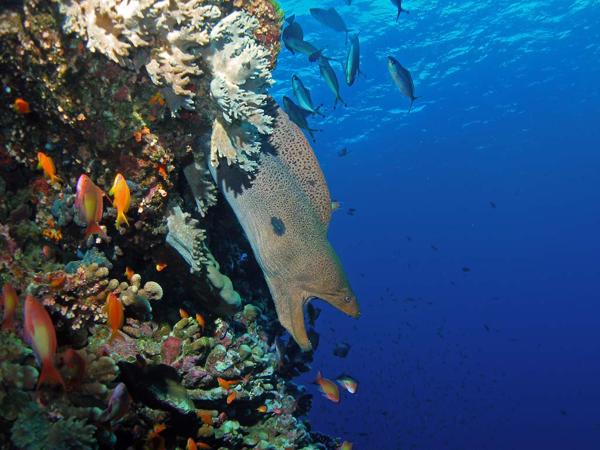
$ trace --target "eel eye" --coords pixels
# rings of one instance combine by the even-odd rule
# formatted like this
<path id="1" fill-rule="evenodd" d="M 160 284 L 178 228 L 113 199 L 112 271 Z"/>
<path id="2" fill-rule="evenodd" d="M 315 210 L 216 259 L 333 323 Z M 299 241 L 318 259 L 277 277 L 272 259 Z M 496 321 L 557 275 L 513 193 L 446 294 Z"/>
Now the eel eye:
<path id="1" fill-rule="evenodd" d="M 346 303 L 350 303 L 352 299 L 350 296 L 345 296 L 344 298 L 344 302 Z"/>

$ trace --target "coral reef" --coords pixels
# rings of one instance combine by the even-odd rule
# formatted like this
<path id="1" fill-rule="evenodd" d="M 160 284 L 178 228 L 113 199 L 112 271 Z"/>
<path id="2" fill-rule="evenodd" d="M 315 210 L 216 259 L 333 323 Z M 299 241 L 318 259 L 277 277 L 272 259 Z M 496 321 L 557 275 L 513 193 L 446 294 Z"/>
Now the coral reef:
<path id="1" fill-rule="evenodd" d="M 307 395 L 290 380 L 311 357 L 289 343 L 297 357 L 286 356 L 274 343 L 283 330 L 274 319 L 270 297 L 249 245 L 226 204 L 220 201 L 209 171 L 211 163 L 238 169 L 248 178 L 256 167 L 258 142 L 273 131 L 266 95 L 278 51 L 282 14 L 270 0 L 60 1 L 28 0 L 10 3 L 0 11 L 0 184 L 0 285 L 10 283 L 19 295 L 13 329 L 0 329 L 0 447 L 21 449 L 120 448 L 185 448 L 188 437 L 216 448 L 335 448 L 310 431 L 305 418 L 310 402 Z M 126 213 L 129 226 L 115 226 L 116 207 L 106 200 L 100 214 L 101 236 L 85 237 L 75 201 L 77 179 L 84 173 L 104 192 L 108 192 L 117 173 L 122 174 L 131 193 L 131 207 Z M 65 384 L 37 386 L 41 369 L 24 330 L 23 301 L 28 294 L 45 308 L 57 337 L 57 353 L 51 359 Z M 113 317 L 107 305 L 109 297 L 122 306 L 123 321 Z M 53 164 L 37 170 L 38 153 L 43 153 Z M 230 146 L 210 147 L 213 134 Z"/>

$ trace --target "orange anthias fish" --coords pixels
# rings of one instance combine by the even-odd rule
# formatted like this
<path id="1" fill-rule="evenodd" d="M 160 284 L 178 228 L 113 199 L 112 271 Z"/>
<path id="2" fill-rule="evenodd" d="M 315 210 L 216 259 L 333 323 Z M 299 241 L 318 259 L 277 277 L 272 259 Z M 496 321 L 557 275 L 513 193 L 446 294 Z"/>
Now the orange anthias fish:
<path id="1" fill-rule="evenodd" d="M 111 331 L 111 336 L 108 342 L 112 342 L 116 338 L 120 338 L 119 330 L 122 326 L 124 322 L 124 309 L 122 304 L 120 300 L 114 292 L 108 293 L 107 300 L 106 310 L 107 314 L 107 322 Z"/>
<path id="2" fill-rule="evenodd" d="M 62 179 L 56 176 L 56 169 L 53 161 L 51 157 L 47 156 L 44 152 L 38 152 L 37 155 L 38 163 L 37 168 L 42 169 L 45 175 L 49 178 L 52 183 L 57 183 L 62 182 Z"/>
<path id="3" fill-rule="evenodd" d="M 117 210 L 116 227 L 118 228 L 123 222 L 129 226 L 128 220 L 125 215 L 129 209 L 131 204 L 131 199 L 130 190 L 125 179 L 122 174 L 118 173 L 116 174 L 112 187 L 109 192 L 109 195 L 114 197 L 113 204 Z"/>
<path id="4" fill-rule="evenodd" d="M 103 212 L 103 192 L 87 175 L 83 174 L 78 178 L 75 202 L 75 208 L 81 222 L 85 222 L 87 226 L 85 233 L 85 238 L 92 234 L 98 234 L 106 239 L 106 235 L 99 225 Z"/>
<path id="5" fill-rule="evenodd" d="M 157 450 L 162 450 L 166 449 L 165 443 L 165 439 L 160 434 L 166 429 L 166 425 L 162 423 L 154 425 L 153 430 L 149 431 L 147 436 L 146 443 L 146 448 Z"/>
<path id="6" fill-rule="evenodd" d="M 3 287 L 2 296 L 2 300 L 4 311 L 2 325 L 2 330 L 10 330 L 14 329 L 14 319 L 15 313 L 18 303 L 18 297 L 16 292 L 13 286 L 6 282 Z"/>
<path id="7" fill-rule="evenodd" d="M 197 415 L 201 420 L 203 424 L 212 425 L 213 421 L 213 417 L 211 413 L 208 412 L 203 410 L 199 410 L 198 412 L 197 410 Z"/>
<path id="8" fill-rule="evenodd" d="M 189 318 L 189 313 L 183 309 L 181 307 L 179 310 L 179 314 L 181 319 L 185 319 Z"/>
<path id="9" fill-rule="evenodd" d="M 231 387 L 236 385 L 240 383 L 240 380 L 226 380 L 220 377 L 217 377 L 217 380 L 220 387 L 228 391 Z"/>
<path id="10" fill-rule="evenodd" d="M 337 385 L 332 381 L 323 377 L 322 376 L 320 370 L 314 383 L 318 384 L 323 395 L 325 397 L 331 401 L 337 403 L 340 401 L 339 391 Z"/>
<path id="11" fill-rule="evenodd" d="M 199 326 L 203 329 L 205 328 L 205 320 L 203 316 L 199 313 L 196 313 L 195 318 Z"/>
<path id="12" fill-rule="evenodd" d="M 227 396 L 226 401 L 227 405 L 231 404 L 235 399 L 236 397 L 236 393 L 237 392 L 233 391 Z"/>
<path id="13" fill-rule="evenodd" d="M 37 385 L 38 389 L 43 383 L 54 384 L 61 384 L 64 388 L 65 384 L 60 373 L 59 373 L 54 364 L 54 359 L 57 346 L 57 341 L 55 329 L 49 314 L 43 306 L 39 303 L 29 294 L 25 299 L 24 316 L 24 333 L 26 342 L 31 346 L 38 362 L 42 366 Z"/>
<path id="14" fill-rule="evenodd" d="M 135 271 L 131 268 L 128 265 L 124 273 L 129 281 L 131 281 L 132 278 L 135 273 Z"/>
<path id="15" fill-rule="evenodd" d="M 256 410 L 258 411 L 256 412 L 265 413 L 267 412 L 267 407 L 266 405 L 263 405 L 259 406 Z"/>
<path id="16" fill-rule="evenodd" d="M 14 109 L 17 113 L 22 114 L 27 114 L 31 113 L 30 107 L 28 102 L 22 98 L 19 97 L 14 101 L 13 106 Z"/>
<path id="17" fill-rule="evenodd" d="M 158 272 L 160 272 L 164 270 L 167 266 L 167 264 L 163 262 L 158 262 L 155 267 Z"/>

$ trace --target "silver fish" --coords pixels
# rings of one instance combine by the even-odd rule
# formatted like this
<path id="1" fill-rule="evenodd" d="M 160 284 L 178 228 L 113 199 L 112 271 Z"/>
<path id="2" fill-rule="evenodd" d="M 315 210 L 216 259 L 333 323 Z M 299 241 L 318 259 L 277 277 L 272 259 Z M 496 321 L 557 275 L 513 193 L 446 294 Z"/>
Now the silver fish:
<path id="1" fill-rule="evenodd" d="M 339 83 L 336 75 L 333 69 L 327 60 L 323 58 L 319 58 L 319 67 L 321 76 L 335 96 L 335 99 L 333 108 L 335 109 L 338 101 L 345 106 L 347 106 L 343 100 L 340 95 L 339 88 Z"/>
<path id="2" fill-rule="evenodd" d="M 388 56 L 388 69 L 393 80 L 403 95 L 409 97 L 410 101 L 409 112 L 411 111 L 414 100 L 419 98 L 414 95 L 414 84 L 410 72 L 401 65 L 396 59 L 391 56 Z"/>
<path id="3" fill-rule="evenodd" d="M 315 131 L 320 131 L 319 129 L 311 129 L 306 119 L 310 112 L 302 108 L 296 104 L 288 97 L 284 95 L 283 100 L 283 108 L 289 117 L 289 119 L 302 129 L 306 130 L 314 141 L 315 139 L 313 133 Z"/>
<path id="4" fill-rule="evenodd" d="M 293 53 L 296 52 L 310 56 L 314 54 L 319 52 L 320 50 L 310 43 L 301 39 L 290 37 L 285 42 L 286 47 Z"/>
<path id="5" fill-rule="evenodd" d="M 315 19 L 324 25 L 336 31 L 341 32 L 348 33 L 348 29 L 344 21 L 337 11 L 333 8 L 326 9 L 322 8 L 310 8 L 310 13 Z"/>
<path id="6" fill-rule="evenodd" d="M 345 75 L 345 79 L 348 86 L 351 86 L 354 82 L 358 73 L 360 73 L 360 46 L 358 37 L 358 33 L 350 37 L 350 44 L 348 50 L 346 61 L 344 69 Z"/>
<path id="7" fill-rule="evenodd" d="M 315 108 L 312 102 L 310 91 L 305 87 L 302 81 L 295 73 L 292 77 L 292 89 L 300 107 L 305 110 L 313 114 L 323 115 L 319 110 L 320 106 Z"/>
<path id="8" fill-rule="evenodd" d="M 288 44 L 289 39 L 294 39 L 299 41 L 303 41 L 303 31 L 299 24 L 295 20 L 295 14 L 285 19 L 287 24 L 284 28 L 282 32 L 282 38 L 284 45 L 290 52 L 295 53 L 294 49 Z"/>

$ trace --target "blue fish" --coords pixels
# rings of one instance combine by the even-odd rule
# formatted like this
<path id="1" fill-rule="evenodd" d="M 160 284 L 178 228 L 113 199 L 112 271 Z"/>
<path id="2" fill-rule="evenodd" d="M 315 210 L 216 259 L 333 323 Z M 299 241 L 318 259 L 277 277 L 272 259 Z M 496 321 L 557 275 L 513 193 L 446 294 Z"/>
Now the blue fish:
<path id="1" fill-rule="evenodd" d="M 343 100 L 340 95 L 339 88 L 339 83 L 336 75 L 333 69 L 329 63 L 325 58 L 319 58 L 319 67 L 321 76 L 335 96 L 335 99 L 333 108 L 335 109 L 338 101 L 345 106 L 347 106 Z"/>
<path id="2" fill-rule="evenodd" d="M 391 56 L 388 56 L 388 69 L 393 80 L 403 95 L 409 97 L 410 101 L 409 112 L 411 111 L 414 100 L 418 98 L 414 94 L 414 84 L 410 72 L 399 63 L 396 59 Z"/>
<path id="3" fill-rule="evenodd" d="M 315 19 L 324 25 L 336 31 L 346 33 L 346 37 L 349 30 L 344 21 L 337 11 L 333 8 L 326 9 L 322 8 L 310 8 L 310 13 Z"/>
<path id="4" fill-rule="evenodd" d="M 404 12 L 409 15 L 409 11 L 402 8 L 402 0 L 391 0 L 393 5 L 395 5 L 397 8 L 397 13 L 396 22 L 398 21 L 401 13 Z"/>
<path id="5" fill-rule="evenodd" d="M 302 42 L 304 37 L 302 27 L 295 21 L 295 14 L 285 19 L 287 24 L 284 28 L 282 32 L 282 38 L 284 45 L 290 52 L 295 53 L 294 49 L 290 46 L 288 42 L 291 38 Z"/>
<path id="6" fill-rule="evenodd" d="M 358 37 L 358 33 L 350 37 L 350 44 L 348 48 L 347 56 L 345 65 L 344 69 L 345 75 L 345 79 L 348 86 L 351 86 L 354 82 L 358 73 L 360 73 L 360 46 Z"/>
<path id="7" fill-rule="evenodd" d="M 292 89 L 300 107 L 305 110 L 313 114 L 323 115 L 319 110 L 320 106 L 315 108 L 313 104 L 310 92 L 304 85 L 302 81 L 295 73 L 292 77 Z"/>
<path id="8" fill-rule="evenodd" d="M 283 108 L 289 117 L 289 119 L 297 125 L 302 129 L 306 130 L 314 141 L 315 139 L 313 133 L 315 131 L 321 131 L 319 130 L 310 128 L 306 119 L 310 112 L 305 110 L 296 104 L 288 97 L 284 95 L 283 100 Z"/>

